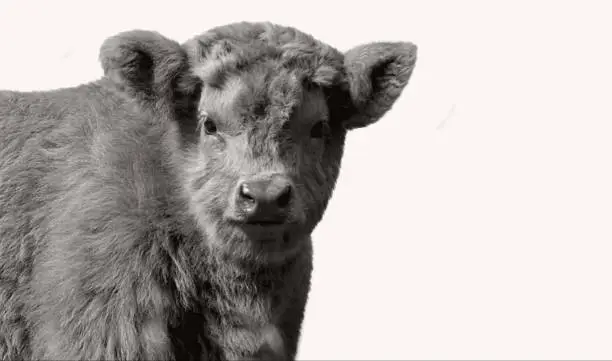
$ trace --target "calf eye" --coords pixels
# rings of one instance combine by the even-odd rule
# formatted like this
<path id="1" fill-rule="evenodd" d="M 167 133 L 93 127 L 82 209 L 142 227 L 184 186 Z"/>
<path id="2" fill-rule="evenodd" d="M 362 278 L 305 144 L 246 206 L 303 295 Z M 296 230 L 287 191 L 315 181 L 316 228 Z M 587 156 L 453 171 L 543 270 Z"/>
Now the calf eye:
<path id="1" fill-rule="evenodd" d="M 205 133 L 209 135 L 215 134 L 217 132 L 217 128 L 213 120 L 207 116 L 203 116 L 203 125 Z"/>
<path id="2" fill-rule="evenodd" d="M 311 129 L 310 136 L 313 138 L 321 138 L 327 135 L 328 131 L 329 131 L 328 126 L 328 124 L 324 121 L 317 121 L 319 122 L 315 123 Z"/>

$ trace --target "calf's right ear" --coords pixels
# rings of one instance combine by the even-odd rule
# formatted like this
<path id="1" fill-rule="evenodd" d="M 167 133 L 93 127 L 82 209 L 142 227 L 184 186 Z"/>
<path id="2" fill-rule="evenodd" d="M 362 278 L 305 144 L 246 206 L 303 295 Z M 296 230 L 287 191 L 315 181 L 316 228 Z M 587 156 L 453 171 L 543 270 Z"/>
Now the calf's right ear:
<path id="1" fill-rule="evenodd" d="M 133 30 L 120 33 L 106 39 L 101 46 L 99 57 L 105 76 L 111 80 L 121 89 L 133 97 L 153 106 L 165 105 L 170 107 L 177 97 L 182 98 L 177 92 L 189 93 L 195 89 L 195 80 L 188 78 L 188 68 L 187 55 L 178 42 L 172 40 L 154 31 L 138 30 Z"/>

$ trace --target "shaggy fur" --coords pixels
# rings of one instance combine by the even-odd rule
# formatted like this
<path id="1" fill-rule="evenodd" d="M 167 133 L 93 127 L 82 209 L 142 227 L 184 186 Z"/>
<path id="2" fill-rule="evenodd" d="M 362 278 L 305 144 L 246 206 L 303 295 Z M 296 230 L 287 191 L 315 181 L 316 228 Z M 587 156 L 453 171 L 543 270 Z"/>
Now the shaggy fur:
<path id="1" fill-rule="evenodd" d="M 322 217 L 338 176 L 346 131 L 376 122 L 393 104 L 408 81 L 416 60 L 416 47 L 409 43 L 376 43 L 359 46 L 344 54 L 292 28 L 265 23 L 237 23 L 213 29 L 180 45 L 153 32 L 135 31 L 119 34 L 103 43 L 100 58 L 106 77 L 86 85 L 46 92 L 0 92 L 0 305 L 0 359 L 74 359 L 169 360 L 294 359 L 310 283 L 312 256 L 311 233 Z M 240 181 L 264 178 L 275 172 L 290 177 L 294 189 L 285 225 L 246 230 L 235 201 Z"/>

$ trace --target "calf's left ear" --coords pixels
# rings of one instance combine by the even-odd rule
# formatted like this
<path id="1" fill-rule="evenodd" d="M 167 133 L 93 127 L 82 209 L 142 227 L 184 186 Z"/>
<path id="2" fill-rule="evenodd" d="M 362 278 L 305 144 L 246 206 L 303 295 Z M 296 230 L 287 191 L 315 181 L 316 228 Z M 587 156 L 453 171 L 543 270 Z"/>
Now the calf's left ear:
<path id="1" fill-rule="evenodd" d="M 350 93 L 356 112 L 346 120 L 344 125 L 346 129 L 351 129 L 364 127 L 377 121 L 391 108 L 409 81 L 416 62 L 417 54 L 417 46 L 407 42 L 375 42 L 356 46 L 346 52 L 344 62 L 347 74 Z"/>

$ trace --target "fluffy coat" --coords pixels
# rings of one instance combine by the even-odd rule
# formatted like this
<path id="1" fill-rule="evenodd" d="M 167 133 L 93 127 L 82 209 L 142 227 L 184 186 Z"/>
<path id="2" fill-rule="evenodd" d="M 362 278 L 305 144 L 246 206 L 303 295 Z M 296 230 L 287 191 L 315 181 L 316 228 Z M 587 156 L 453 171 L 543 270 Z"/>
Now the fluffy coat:
<path id="1" fill-rule="evenodd" d="M 209 30 L 182 45 L 150 31 L 128 31 L 105 40 L 99 55 L 105 77 L 77 87 L 41 92 L 0 91 L 0 305 L 0 359 L 219 360 L 246 358 L 294 359 L 310 284 L 312 249 L 310 235 L 323 215 L 338 176 L 346 131 L 374 123 L 389 110 L 408 81 L 416 60 L 416 47 L 409 43 L 377 43 L 361 45 L 343 53 L 293 28 L 266 23 L 237 23 Z M 241 180 L 272 172 L 287 174 L 296 185 L 290 218 L 278 241 L 265 243 L 233 225 L 235 188 Z M 215 135 L 204 129 L 203 121 L 215 120 Z"/>

